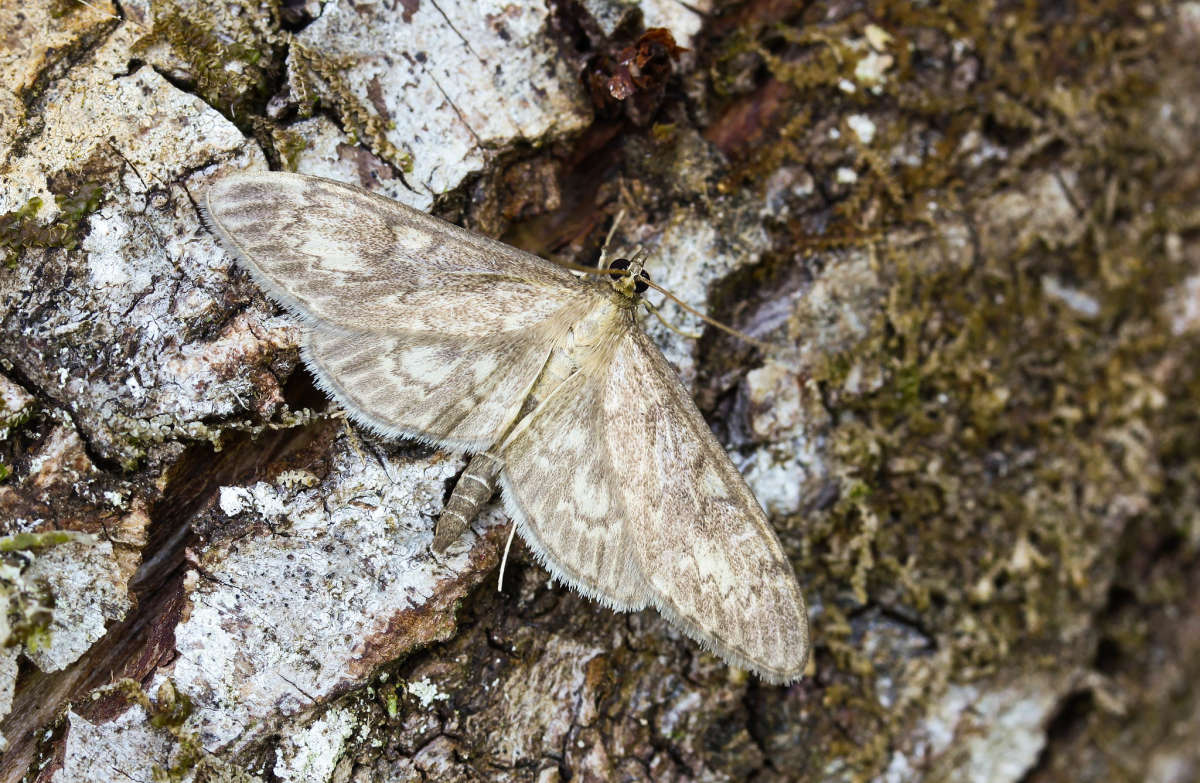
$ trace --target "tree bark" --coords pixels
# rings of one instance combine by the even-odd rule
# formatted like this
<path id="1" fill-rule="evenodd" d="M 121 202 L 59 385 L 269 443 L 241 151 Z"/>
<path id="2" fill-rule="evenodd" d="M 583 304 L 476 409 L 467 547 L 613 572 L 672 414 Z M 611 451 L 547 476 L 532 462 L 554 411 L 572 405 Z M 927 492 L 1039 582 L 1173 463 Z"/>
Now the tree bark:
<path id="1" fill-rule="evenodd" d="M 599 1 L 283 3 L 0 1 L 0 587 L 9 605 L 0 664 L 0 780 L 422 780 L 1189 780 L 1199 776 L 1200 548 L 1200 212 L 1199 12 L 1196 3 L 974 4 Z M 234 170 L 271 167 L 336 178 L 400 200 L 540 254 L 589 264 L 617 212 L 616 249 L 648 248 L 650 276 L 694 306 L 773 347 L 765 352 L 713 329 L 668 301 L 661 313 L 694 341 L 652 319 L 645 322 L 772 518 L 811 605 L 814 655 L 801 683 L 770 687 L 706 654 L 651 611 L 618 615 L 553 584 L 518 543 L 498 592 L 496 571 L 510 522 L 494 504 L 443 558 L 430 553 L 433 524 L 464 458 L 407 442 L 386 441 L 346 423 L 298 363 L 299 327 L 238 269 L 202 224 L 195 206 L 208 184 Z"/>

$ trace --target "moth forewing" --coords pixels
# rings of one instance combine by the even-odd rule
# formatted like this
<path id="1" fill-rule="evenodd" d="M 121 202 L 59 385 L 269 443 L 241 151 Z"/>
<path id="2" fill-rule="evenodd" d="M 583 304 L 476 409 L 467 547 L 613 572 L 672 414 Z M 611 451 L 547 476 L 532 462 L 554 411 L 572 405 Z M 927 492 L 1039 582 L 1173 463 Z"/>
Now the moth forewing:
<path id="1" fill-rule="evenodd" d="M 266 292 L 301 318 L 305 333 L 304 359 L 320 383 L 359 422 L 384 435 L 418 438 L 447 448 L 479 454 L 459 481 L 438 531 L 435 548 L 446 547 L 499 484 L 506 509 L 533 553 L 555 578 L 614 609 L 632 610 L 654 605 L 674 624 L 732 663 L 774 682 L 794 681 L 803 671 L 809 648 L 806 610 L 793 572 L 765 515 L 671 368 L 633 318 L 633 308 L 643 287 L 640 261 L 616 280 L 577 277 L 559 266 L 351 186 L 296 174 L 252 173 L 225 177 L 206 194 L 207 221 Z"/>

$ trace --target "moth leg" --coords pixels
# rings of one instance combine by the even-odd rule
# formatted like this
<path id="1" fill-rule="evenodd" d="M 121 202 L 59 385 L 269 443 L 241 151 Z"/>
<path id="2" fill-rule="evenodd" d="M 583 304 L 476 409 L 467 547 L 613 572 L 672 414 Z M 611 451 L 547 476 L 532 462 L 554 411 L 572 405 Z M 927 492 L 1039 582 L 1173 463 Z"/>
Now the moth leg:
<path id="1" fill-rule="evenodd" d="M 502 463 L 498 458 L 486 452 L 482 452 L 473 457 L 456 484 L 450 498 L 436 524 L 432 550 L 439 555 L 462 535 L 483 505 L 491 498 L 496 489 L 497 479 Z"/>

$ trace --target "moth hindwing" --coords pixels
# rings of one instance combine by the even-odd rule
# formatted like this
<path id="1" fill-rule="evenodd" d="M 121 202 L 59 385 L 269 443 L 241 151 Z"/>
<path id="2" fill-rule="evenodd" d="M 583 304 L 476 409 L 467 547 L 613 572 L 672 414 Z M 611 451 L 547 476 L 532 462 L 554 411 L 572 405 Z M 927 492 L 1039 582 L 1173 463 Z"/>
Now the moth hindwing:
<path id="1" fill-rule="evenodd" d="M 635 287 L 573 274 L 562 267 L 354 187 L 308 176 L 263 172 L 225 177 L 210 188 L 205 204 L 211 226 L 259 285 L 304 323 L 303 358 L 324 390 L 342 404 L 356 421 L 385 436 L 402 436 L 476 454 L 439 524 L 438 547 L 454 537 L 472 513 L 498 483 L 506 510 L 536 557 L 556 579 L 616 610 L 637 610 L 652 604 L 672 623 L 730 662 L 777 683 L 799 678 L 809 651 L 807 614 L 794 573 L 762 509 L 662 355 L 637 324 Z"/>

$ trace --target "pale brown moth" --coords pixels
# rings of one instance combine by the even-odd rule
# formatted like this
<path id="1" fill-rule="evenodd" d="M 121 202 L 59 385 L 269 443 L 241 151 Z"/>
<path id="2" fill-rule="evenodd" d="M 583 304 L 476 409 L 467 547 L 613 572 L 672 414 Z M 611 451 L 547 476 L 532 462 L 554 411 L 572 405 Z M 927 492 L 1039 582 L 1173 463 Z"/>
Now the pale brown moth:
<path id="1" fill-rule="evenodd" d="M 454 542 L 499 485 L 505 508 L 527 545 L 554 578 L 613 609 L 629 612 L 653 605 L 672 623 L 729 662 L 773 682 L 792 682 L 803 673 L 809 650 L 807 613 L 796 579 L 765 514 L 659 350 L 634 318 L 646 280 L 639 262 L 612 278 L 583 277 L 552 263 L 355 187 L 309 176 L 264 172 L 228 176 L 209 188 L 205 206 L 211 226 L 263 290 L 303 321 L 303 358 L 323 389 L 344 406 L 354 420 L 385 436 L 411 438 L 474 455 L 437 523 L 435 552 Z"/>

